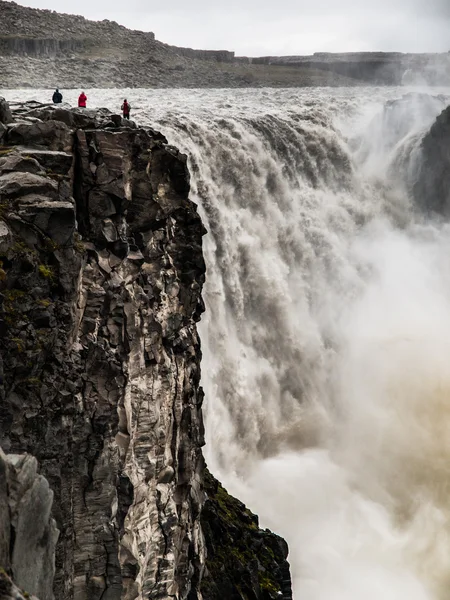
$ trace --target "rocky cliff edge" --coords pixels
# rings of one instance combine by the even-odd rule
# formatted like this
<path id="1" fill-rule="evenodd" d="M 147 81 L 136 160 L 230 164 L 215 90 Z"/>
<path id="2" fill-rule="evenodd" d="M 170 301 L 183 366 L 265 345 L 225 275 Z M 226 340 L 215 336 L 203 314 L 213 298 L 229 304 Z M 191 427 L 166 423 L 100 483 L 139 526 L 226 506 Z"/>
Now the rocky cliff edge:
<path id="1" fill-rule="evenodd" d="M 34 552 L 26 561 L 17 538 L 2 538 L 6 588 L 11 574 L 16 584 L 44 600 L 61 600 L 170 599 L 248 599 L 291 598 L 286 544 L 274 535 L 259 530 L 256 518 L 205 473 L 203 456 L 202 390 L 200 386 L 200 347 L 196 324 L 203 310 L 201 292 L 205 274 L 202 246 L 203 226 L 189 195 L 189 176 L 185 158 L 157 131 L 141 128 L 106 110 L 93 111 L 29 103 L 11 108 L 0 99 L 0 395 L 3 409 L 0 415 L 0 444 L 7 455 L 30 455 L 15 459 L 17 468 L 31 460 L 40 482 L 54 498 L 51 515 L 47 496 L 45 519 L 38 510 L 35 518 L 47 522 L 47 533 L 40 535 L 40 545 L 46 549 L 39 563 Z M 238 564 L 221 559 L 223 547 L 239 547 Z M 1 518 L 6 534 L 11 513 Z M 54 558 L 52 546 L 57 539 L 56 526 L 60 531 Z M 250 528 L 236 526 L 241 516 Z"/>

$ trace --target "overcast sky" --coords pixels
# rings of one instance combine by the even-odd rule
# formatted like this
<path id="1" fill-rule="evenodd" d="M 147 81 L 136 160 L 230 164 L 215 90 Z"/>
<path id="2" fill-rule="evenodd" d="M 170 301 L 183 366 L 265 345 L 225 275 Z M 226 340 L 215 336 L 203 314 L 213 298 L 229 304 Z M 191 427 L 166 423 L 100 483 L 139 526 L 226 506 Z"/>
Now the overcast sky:
<path id="1" fill-rule="evenodd" d="M 262 55 L 308 54 L 318 51 L 364 51 L 375 50 L 417 52 L 438 52 L 450 50 L 450 0 L 237 0 L 217 1 L 213 0 L 109 0 L 20 0 L 19 4 L 81 15 L 95 20 L 110 19 L 131 28 L 154 32 L 158 40 L 171 44 L 196 48 L 234 50 L 237 55 L 257 56 Z"/>

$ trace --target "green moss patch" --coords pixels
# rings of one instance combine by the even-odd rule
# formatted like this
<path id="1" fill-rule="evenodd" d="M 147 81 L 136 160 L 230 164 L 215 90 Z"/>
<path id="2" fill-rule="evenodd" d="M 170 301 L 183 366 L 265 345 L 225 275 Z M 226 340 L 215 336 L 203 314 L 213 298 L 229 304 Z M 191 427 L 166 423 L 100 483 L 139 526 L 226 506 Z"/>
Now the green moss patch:
<path id="1" fill-rule="evenodd" d="M 204 600 L 221 600 L 225 598 L 248 600 L 269 600 L 279 598 L 283 579 L 286 569 L 287 546 L 282 539 L 268 531 L 259 529 L 258 519 L 242 502 L 230 495 L 216 479 L 206 470 L 204 476 L 204 489 L 208 498 L 202 511 L 201 520 L 207 548 L 206 573 L 201 582 L 200 587 Z"/>

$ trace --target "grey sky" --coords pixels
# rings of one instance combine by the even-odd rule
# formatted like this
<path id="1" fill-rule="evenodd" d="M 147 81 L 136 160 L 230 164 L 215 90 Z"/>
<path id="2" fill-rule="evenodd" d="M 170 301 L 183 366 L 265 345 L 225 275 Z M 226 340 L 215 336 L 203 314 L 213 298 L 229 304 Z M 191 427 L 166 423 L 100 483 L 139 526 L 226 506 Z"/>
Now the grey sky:
<path id="1" fill-rule="evenodd" d="M 376 50 L 414 52 L 440 52 L 450 50 L 450 0 L 374 0 L 305 0 L 229 0 L 219 3 L 212 0 L 172 0 L 165 2 L 158 0 L 79 0 L 75 2 L 67 0 L 19 0 L 20 4 L 70 13 L 81 14 L 88 18 L 114 20 L 130 28 L 153 31 L 159 40 L 171 44 L 197 48 L 234 50 L 237 55 L 250 55 L 309 54 L 318 51 L 353 51 Z"/>

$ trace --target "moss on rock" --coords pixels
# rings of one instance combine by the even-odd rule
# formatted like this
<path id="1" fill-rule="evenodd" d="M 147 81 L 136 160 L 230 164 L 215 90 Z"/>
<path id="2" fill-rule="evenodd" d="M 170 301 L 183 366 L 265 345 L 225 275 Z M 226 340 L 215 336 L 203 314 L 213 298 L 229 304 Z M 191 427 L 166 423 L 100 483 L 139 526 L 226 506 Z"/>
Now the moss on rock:
<path id="1" fill-rule="evenodd" d="M 266 600 L 279 599 L 286 600 L 292 597 L 289 573 L 289 566 L 287 561 L 288 547 L 284 540 L 267 530 L 260 530 L 258 519 L 242 502 L 231 496 L 209 472 L 205 469 L 204 480 L 204 490 L 208 496 L 202 512 L 201 520 L 207 548 L 206 570 L 201 583 L 201 590 L 204 600 L 217 600 L 226 598 L 230 600 Z"/>

